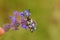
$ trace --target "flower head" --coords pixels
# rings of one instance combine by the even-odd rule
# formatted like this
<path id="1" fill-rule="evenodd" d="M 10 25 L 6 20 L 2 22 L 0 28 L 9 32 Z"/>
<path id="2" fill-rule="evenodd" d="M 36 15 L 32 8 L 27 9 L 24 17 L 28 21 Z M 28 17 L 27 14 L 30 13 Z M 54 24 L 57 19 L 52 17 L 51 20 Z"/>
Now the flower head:
<path id="1" fill-rule="evenodd" d="M 18 12 L 16 11 L 12 13 L 16 16 L 18 15 Z"/>
<path id="2" fill-rule="evenodd" d="M 29 16 L 30 14 L 29 10 L 25 10 L 24 12 L 26 16 Z"/>
<path id="3" fill-rule="evenodd" d="M 20 16 L 24 16 L 24 13 L 22 12 L 20 12 Z"/>
<path id="4" fill-rule="evenodd" d="M 22 28 L 26 29 L 28 27 L 26 25 L 22 25 L 21 24 Z"/>

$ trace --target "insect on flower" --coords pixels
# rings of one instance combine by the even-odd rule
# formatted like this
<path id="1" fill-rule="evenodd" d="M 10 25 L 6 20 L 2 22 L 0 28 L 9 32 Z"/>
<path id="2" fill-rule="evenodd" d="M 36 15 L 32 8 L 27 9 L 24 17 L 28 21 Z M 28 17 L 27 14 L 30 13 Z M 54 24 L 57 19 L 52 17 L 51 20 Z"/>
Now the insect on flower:
<path id="1" fill-rule="evenodd" d="M 9 17 L 11 21 L 11 23 L 4 25 L 4 31 L 6 32 L 10 30 L 12 27 L 13 29 L 11 30 L 19 30 L 18 26 L 19 27 L 20 24 L 21 26 L 21 27 L 25 29 L 29 28 L 32 33 L 35 29 L 36 31 L 36 22 L 30 18 L 31 12 L 30 14 L 30 10 L 25 10 L 19 13 L 16 11 L 13 12 L 13 15 L 15 16 L 9 16 Z M 18 22 L 18 16 L 22 17 L 21 18 Z M 19 21 L 20 21 L 20 22 L 19 23 Z"/>

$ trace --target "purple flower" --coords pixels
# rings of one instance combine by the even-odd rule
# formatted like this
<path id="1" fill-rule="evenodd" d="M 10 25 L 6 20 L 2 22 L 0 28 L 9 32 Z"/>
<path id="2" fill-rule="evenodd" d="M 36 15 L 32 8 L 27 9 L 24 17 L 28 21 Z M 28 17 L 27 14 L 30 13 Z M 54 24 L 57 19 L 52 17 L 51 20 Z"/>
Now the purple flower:
<path id="1" fill-rule="evenodd" d="M 24 13 L 22 12 L 20 12 L 20 16 L 24 16 Z"/>
<path id="2" fill-rule="evenodd" d="M 10 16 L 10 18 L 12 22 L 13 23 L 14 23 L 18 20 L 14 17 Z"/>
<path id="3" fill-rule="evenodd" d="M 12 20 L 13 17 L 11 16 L 8 17 Z"/>
<path id="4" fill-rule="evenodd" d="M 21 24 L 22 28 L 27 29 L 27 26 L 26 25 L 22 25 Z"/>
<path id="5" fill-rule="evenodd" d="M 18 12 L 16 11 L 12 13 L 16 16 L 18 15 Z"/>
<path id="6" fill-rule="evenodd" d="M 29 10 L 25 10 L 24 12 L 26 16 L 29 16 L 30 14 Z"/>
<path id="7" fill-rule="evenodd" d="M 4 24 L 4 30 L 5 32 L 9 30 L 11 27 L 11 25 L 10 24 L 6 24 L 5 26 Z"/>
<path id="8" fill-rule="evenodd" d="M 26 29 L 27 28 L 26 23 L 27 25 L 27 21 L 23 18 L 21 20 L 21 24 L 22 28 Z"/>
<path id="9" fill-rule="evenodd" d="M 13 17 L 12 21 L 15 22 L 16 22 L 16 18 Z"/>
<path id="10" fill-rule="evenodd" d="M 14 27 L 18 27 L 20 24 L 20 23 L 16 21 L 14 25 L 16 26 Z"/>
<path id="11" fill-rule="evenodd" d="M 20 21 L 26 21 L 24 17 L 20 19 L 22 20 Z"/>
<path id="12" fill-rule="evenodd" d="M 16 22 L 11 24 L 14 26 L 13 30 L 18 30 L 20 28 L 18 28 L 20 24 L 20 23 L 16 21 Z"/>

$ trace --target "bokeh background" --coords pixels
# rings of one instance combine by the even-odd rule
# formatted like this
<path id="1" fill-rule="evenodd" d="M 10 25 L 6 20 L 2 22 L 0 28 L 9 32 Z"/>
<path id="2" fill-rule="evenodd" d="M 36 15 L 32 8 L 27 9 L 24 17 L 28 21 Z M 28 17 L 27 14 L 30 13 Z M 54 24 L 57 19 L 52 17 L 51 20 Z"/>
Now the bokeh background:
<path id="1" fill-rule="evenodd" d="M 0 0 L 0 26 L 3 27 L 2 25 L 3 25 L 10 22 L 9 15 L 13 15 L 13 12 L 16 11 L 20 12 L 26 9 L 30 9 L 31 13 L 31 18 L 35 20 L 36 20 L 37 24 L 37 30 L 32 33 L 30 31 L 26 30 L 25 30 L 20 27 L 20 30 L 7 32 L 2 36 L 0 36 L 0 40 L 60 40 L 60 11 L 59 13 L 60 9 L 60 1 L 58 0 Z"/>

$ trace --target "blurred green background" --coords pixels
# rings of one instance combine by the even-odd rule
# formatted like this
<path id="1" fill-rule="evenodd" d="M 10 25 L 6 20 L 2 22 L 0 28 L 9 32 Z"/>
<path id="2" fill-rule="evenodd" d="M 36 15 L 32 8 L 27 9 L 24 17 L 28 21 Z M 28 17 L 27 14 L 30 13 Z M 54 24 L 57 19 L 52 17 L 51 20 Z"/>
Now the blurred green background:
<path id="1" fill-rule="evenodd" d="M 32 16 L 31 14 L 32 19 L 36 20 L 37 22 L 37 30 L 32 33 L 28 30 L 23 30 L 25 29 L 20 28 L 20 30 L 16 31 L 6 32 L 2 37 L 1 35 L 0 40 L 60 40 L 60 33 L 59 35 L 60 32 L 59 27 L 55 26 L 56 24 L 55 23 L 49 26 L 50 23 L 49 22 L 50 18 L 52 18 L 51 15 L 53 10 L 53 6 L 56 1 L 57 1 L 59 0 L 0 0 L 0 25 L 2 28 L 2 25 L 10 22 L 9 15 L 13 15 L 13 12 L 16 11 L 20 12 L 26 9 L 30 9 L 31 11 Z M 57 3 L 58 3 L 59 2 L 57 2 Z"/>

